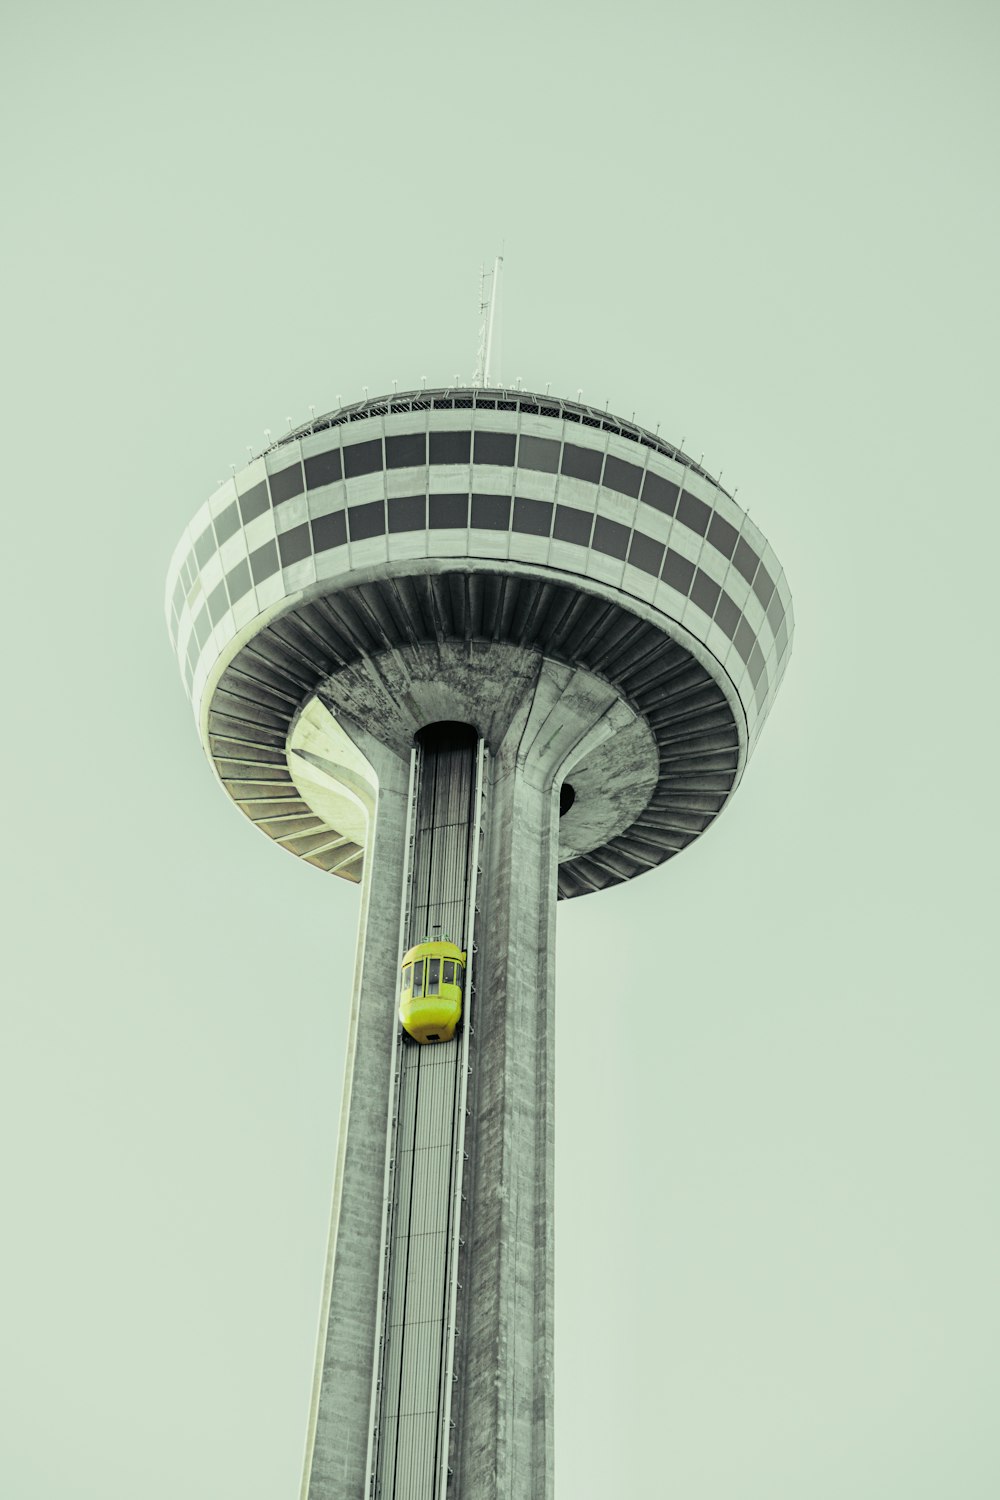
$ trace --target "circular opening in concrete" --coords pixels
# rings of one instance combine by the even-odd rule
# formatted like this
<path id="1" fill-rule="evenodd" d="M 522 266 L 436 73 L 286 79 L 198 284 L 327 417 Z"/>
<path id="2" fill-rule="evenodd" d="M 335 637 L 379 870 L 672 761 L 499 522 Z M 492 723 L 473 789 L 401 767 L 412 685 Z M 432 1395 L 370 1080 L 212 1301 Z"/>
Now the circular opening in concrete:
<path id="1" fill-rule="evenodd" d="M 567 813 L 574 804 L 576 798 L 576 794 L 574 788 L 568 781 L 564 781 L 561 785 L 560 790 L 560 798 L 559 813 L 560 817 Z"/>

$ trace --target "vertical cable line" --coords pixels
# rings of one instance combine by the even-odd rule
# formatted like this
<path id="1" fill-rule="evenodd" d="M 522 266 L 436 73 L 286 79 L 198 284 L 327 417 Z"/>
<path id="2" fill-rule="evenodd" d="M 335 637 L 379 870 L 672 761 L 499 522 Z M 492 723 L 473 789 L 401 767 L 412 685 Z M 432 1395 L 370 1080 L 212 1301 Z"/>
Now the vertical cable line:
<path id="1" fill-rule="evenodd" d="M 448 1355 L 450 1342 L 448 1320 L 450 1277 L 442 1279 L 440 1314 L 441 1329 L 437 1397 L 437 1411 L 439 1418 L 436 1427 L 432 1473 L 436 1476 L 440 1472 L 443 1425 L 441 1418 L 446 1404 L 447 1390 L 446 1382 L 449 1363 Z M 447 1200 L 449 1205 L 449 1234 L 446 1244 L 451 1246 L 450 1222 L 455 1216 L 455 1181 L 458 1164 L 454 1147 L 458 1122 L 457 1115 L 462 1048 L 459 1042 L 457 1064 L 453 1071 L 452 1128 L 453 1148 L 451 1152 Z M 444 1455 L 447 1468 L 447 1448 Z"/>
<path id="2" fill-rule="evenodd" d="M 451 1195 L 448 1302 L 444 1320 L 444 1356 L 443 1387 L 439 1408 L 440 1414 L 439 1437 L 436 1459 L 437 1478 L 435 1500 L 445 1500 L 452 1473 L 450 1465 L 452 1397 L 457 1376 L 455 1372 L 458 1312 L 457 1307 L 462 1225 L 462 1205 L 464 1200 L 466 1120 L 470 1112 L 469 1101 L 470 1057 L 473 1032 L 473 999 L 477 996 L 478 885 L 482 859 L 482 839 L 485 821 L 488 754 L 484 740 L 480 739 L 477 746 L 470 810 L 466 892 L 466 912 L 462 940 L 467 950 L 463 1004 L 464 1022 L 459 1041 L 459 1058 L 456 1073 L 457 1094 L 455 1116 L 453 1161 L 454 1183 Z"/>
<path id="3" fill-rule="evenodd" d="M 411 1170 L 409 1201 L 407 1207 L 407 1227 L 402 1316 L 400 1335 L 401 1349 L 399 1364 L 399 1377 L 397 1387 L 397 1410 L 395 1430 L 393 1473 L 398 1472 L 399 1463 L 400 1419 L 403 1396 L 404 1368 L 407 1323 L 406 1316 L 409 1288 L 410 1253 L 413 1240 L 412 1228 L 414 1195 L 413 1190 L 415 1170 Z M 419 1117 L 420 1069 L 421 1058 L 418 1052 L 416 1063 L 414 1114 L 415 1122 Z M 416 1139 L 416 1129 L 414 1135 L 414 1143 Z"/>
<path id="4" fill-rule="evenodd" d="M 442 828 L 442 812 L 440 801 L 444 802 L 443 813 L 447 815 L 447 798 L 441 796 L 441 786 L 442 758 L 441 754 L 435 754 L 430 762 L 433 768 L 433 789 L 431 795 L 431 809 L 429 832 L 429 845 L 425 916 L 423 936 L 431 940 L 434 936 L 431 920 L 433 891 L 438 870 L 438 864 L 435 858 L 437 852 L 438 835 Z M 411 941 L 419 941 L 418 935 L 413 932 Z"/>

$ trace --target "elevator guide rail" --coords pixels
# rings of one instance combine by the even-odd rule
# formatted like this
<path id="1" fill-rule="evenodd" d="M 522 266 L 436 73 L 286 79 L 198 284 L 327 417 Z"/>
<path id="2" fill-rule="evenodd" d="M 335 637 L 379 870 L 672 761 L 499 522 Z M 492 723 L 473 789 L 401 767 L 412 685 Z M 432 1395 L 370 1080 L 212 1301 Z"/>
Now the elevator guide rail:
<path id="1" fill-rule="evenodd" d="M 477 902 L 488 763 L 486 745 L 464 726 L 433 726 L 412 756 L 404 883 L 401 897 L 400 954 L 425 938 L 448 937 L 467 952 L 462 1021 L 452 1041 L 419 1046 L 396 1025 L 392 1055 L 393 1083 L 388 1124 L 379 1301 L 368 1455 L 369 1500 L 446 1500 L 450 1471 L 452 1393 L 456 1383 L 456 1347 L 466 1130 L 469 1107 L 470 1044 L 476 971 Z"/>

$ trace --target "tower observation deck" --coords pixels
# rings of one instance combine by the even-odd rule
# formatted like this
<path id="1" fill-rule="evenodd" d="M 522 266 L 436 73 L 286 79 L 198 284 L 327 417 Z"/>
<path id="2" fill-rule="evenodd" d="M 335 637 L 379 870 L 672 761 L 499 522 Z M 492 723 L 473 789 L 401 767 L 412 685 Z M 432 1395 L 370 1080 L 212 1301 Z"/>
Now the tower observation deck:
<path id="1" fill-rule="evenodd" d="M 493 387 L 405 392 L 340 409 L 288 435 L 227 482 L 202 506 L 176 548 L 167 580 L 167 622 L 204 747 L 221 785 L 247 818 L 292 854 L 361 886 L 361 915 L 330 1236 L 302 1500 L 552 1500 L 554 935 L 556 900 L 589 894 L 654 869 L 704 832 L 736 790 L 790 659 L 793 625 L 790 592 L 774 552 L 746 514 L 702 468 L 658 436 L 583 404 Z M 420 1044 L 399 1024 L 400 962 L 413 945 L 443 937 L 466 954 L 461 1018 L 452 1039 Z"/>

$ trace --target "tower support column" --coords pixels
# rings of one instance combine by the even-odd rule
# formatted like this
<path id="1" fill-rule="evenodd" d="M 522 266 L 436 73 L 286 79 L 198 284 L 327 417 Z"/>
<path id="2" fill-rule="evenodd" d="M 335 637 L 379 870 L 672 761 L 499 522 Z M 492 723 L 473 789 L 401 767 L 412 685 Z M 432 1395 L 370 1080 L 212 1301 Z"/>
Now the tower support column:
<path id="1" fill-rule="evenodd" d="M 585 674 L 545 660 L 529 695 L 514 717 L 494 756 L 484 874 L 485 940 L 478 958 L 468 1200 L 471 1208 L 461 1310 L 460 1377 L 455 1405 L 454 1494 L 464 1500 L 552 1500 L 554 1493 L 554 1169 L 555 937 L 559 832 L 559 783 L 582 749 L 616 730 L 620 705 L 604 684 Z"/>
<path id="2" fill-rule="evenodd" d="M 396 1018 L 393 1000 L 398 988 L 399 900 L 403 881 L 408 780 L 407 763 L 353 725 L 350 738 L 365 752 L 375 772 L 369 809 L 370 851 L 365 864 L 328 1255 L 320 1315 L 320 1331 L 301 1494 L 303 1500 L 361 1500 L 365 1493 L 383 1218 L 386 1124 L 392 1078 L 389 1063 Z"/>
<path id="3" fill-rule="evenodd" d="M 488 904 L 483 952 L 479 956 L 475 1030 L 468 1256 L 461 1308 L 461 1379 L 455 1409 L 455 1493 L 468 1500 L 552 1500 L 553 1486 L 554 935 L 556 890 L 555 829 L 557 806 L 551 789 L 537 786 L 508 743 L 494 763 L 485 899 Z"/>

